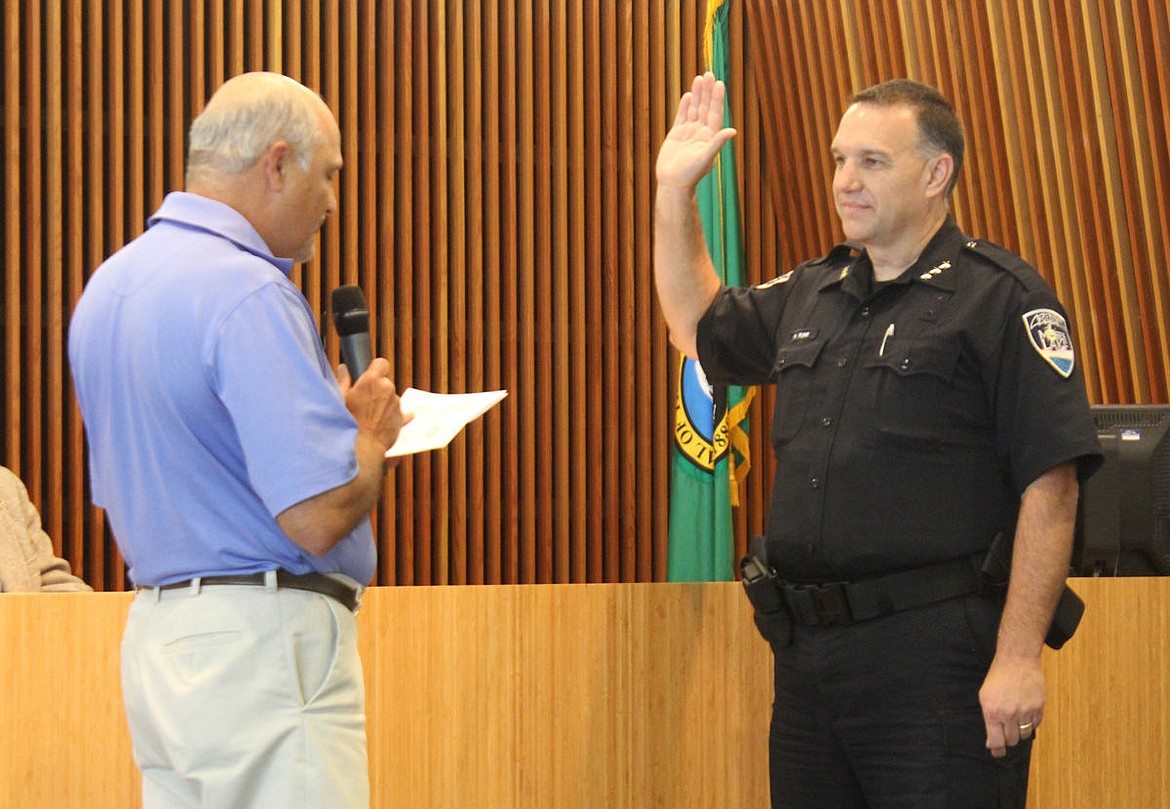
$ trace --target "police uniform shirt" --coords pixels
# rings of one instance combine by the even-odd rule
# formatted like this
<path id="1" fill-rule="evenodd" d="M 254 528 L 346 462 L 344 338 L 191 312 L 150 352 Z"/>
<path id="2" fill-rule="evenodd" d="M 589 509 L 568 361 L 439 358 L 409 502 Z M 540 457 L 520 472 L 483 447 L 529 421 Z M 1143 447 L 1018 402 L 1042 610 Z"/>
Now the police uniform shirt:
<path id="1" fill-rule="evenodd" d="M 767 529 L 769 562 L 788 580 L 810 582 L 858 578 L 940 562 L 984 551 L 998 531 L 1013 531 L 1023 489 L 1048 469 L 1077 458 L 1082 480 L 1100 463 L 1100 450 L 1064 311 L 1047 283 L 1018 256 L 993 244 L 969 239 L 948 219 L 913 266 L 896 279 L 875 288 L 869 258 L 844 245 L 758 288 L 722 288 L 698 326 L 699 360 L 711 384 L 777 384 L 771 439 L 778 460 Z"/>

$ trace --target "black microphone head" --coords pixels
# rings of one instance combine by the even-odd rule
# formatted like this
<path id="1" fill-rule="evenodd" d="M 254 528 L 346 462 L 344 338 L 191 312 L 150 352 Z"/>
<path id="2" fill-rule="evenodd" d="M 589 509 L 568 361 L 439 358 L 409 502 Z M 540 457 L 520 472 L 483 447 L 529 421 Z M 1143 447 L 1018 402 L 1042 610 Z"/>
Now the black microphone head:
<path id="1" fill-rule="evenodd" d="M 353 285 L 346 285 L 333 289 L 331 303 L 334 325 L 339 335 L 346 336 L 369 331 L 369 312 L 364 294 L 360 287 Z"/>

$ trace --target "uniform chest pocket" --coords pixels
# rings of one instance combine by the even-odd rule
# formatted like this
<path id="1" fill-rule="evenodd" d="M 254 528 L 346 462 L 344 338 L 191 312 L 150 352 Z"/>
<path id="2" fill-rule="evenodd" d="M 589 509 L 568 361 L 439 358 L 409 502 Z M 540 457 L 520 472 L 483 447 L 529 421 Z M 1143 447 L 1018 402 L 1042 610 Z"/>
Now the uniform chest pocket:
<path id="1" fill-rule="evenodd" d="M 880 356 L 873 356 L 865 365 L 873 395 L 871 405 L 875 413 L 874 426 L 889 437 L 900 436 L 911 441 L 936 442 L 946 430 L 954 426 L 954 403 L 962 412 L 966 405 L 956 403 L 956 379 L 961 357 L 961 344 L 957 337 L 935 338 L 928 339 L 889 339 Z"/>
<path id="2" fill-rule="evenodd" d="M 813 384 L 813 375 L 826 343 L 825 339 L 804 341 L 783 346 L 777 351 L 773 367 L 773 378 L 776 384 L 776 401 L 772 429 L 773 444 L 777 446 L 789 440 L 799 431 L 809 406 Z"/>
<path id="3" fill-rule="evenodd" d="M 959 360 L 960 348 L 959 342 L 956 338 L 934 339 L 902 339 L 892 338 L 883 344 L 883 352 L 866 365 L 870 368 L 886 368 L 899 378 L 913 378 L 921 375 L 932 376 L 948 384 L 952 381 Z"/>

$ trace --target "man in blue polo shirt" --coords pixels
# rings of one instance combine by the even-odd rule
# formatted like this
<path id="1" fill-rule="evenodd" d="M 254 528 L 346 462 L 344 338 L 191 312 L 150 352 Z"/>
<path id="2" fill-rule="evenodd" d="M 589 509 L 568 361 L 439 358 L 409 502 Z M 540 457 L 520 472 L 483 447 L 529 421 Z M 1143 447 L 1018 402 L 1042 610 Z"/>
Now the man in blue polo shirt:
<path id="1" fill-rule="evenodd" d="M 123 688 L 136 761 L 142 770 L 144 806 L 369 806 L 363 694 L 353 611 L 376 566 L 369 514 L 381 490 L 385 450 L 395 441 L 404 419 L 387 360 L 378 357 L 356 382 L 344 370 L 335 378 L 324 355 L 312 310 L 288 276 L 295 262 L 311 258 L 318 229 L 336 206 L 334 182 L 342 163 L 338 125 L 321 98 L 288 77 L 258 72 L 233 78 L 218 90 L 191 127 L 186 190 L 168 195 L 144 232 L 95 271 L 74 313 L 69 336 L 70 361 L 88 436 L 93 500 L 105 510 L 138 592 L 129 614 L 122 649 Z"/>

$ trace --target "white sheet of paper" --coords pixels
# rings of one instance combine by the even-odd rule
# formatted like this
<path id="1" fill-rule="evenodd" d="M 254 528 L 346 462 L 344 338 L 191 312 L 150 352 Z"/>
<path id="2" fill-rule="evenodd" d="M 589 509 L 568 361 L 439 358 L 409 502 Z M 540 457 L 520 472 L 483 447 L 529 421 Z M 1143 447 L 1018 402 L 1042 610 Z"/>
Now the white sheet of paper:
<path id="1" fill-rule="evenodd" d="M 508 395 L 508 390 L 500 390 L 461 394 L 440 394 L 409 388 L 400 395 L 403 412 L 413 413 L 413 419 L 402 428 L 394 445 L 385 453 L 386 457 L 403 456 L 445 447 L 466 425 L 486 412 Z"/>

